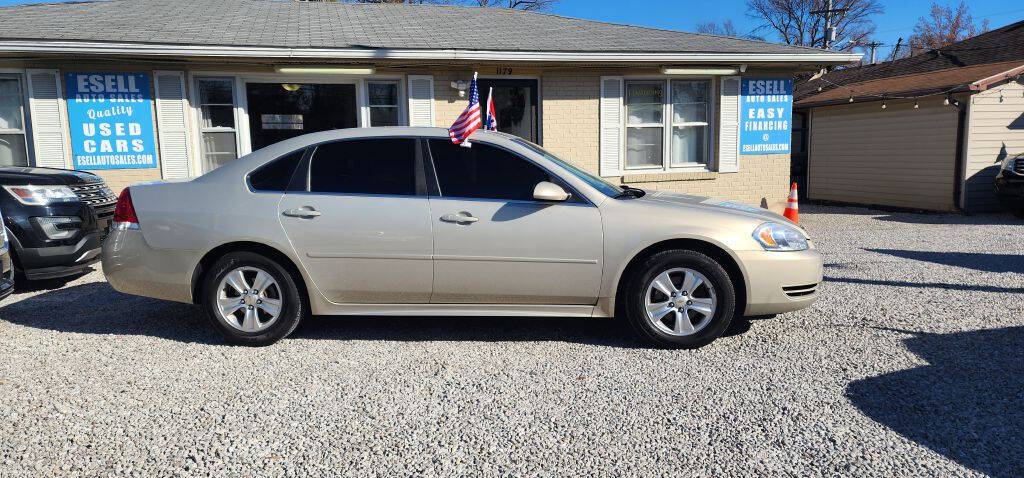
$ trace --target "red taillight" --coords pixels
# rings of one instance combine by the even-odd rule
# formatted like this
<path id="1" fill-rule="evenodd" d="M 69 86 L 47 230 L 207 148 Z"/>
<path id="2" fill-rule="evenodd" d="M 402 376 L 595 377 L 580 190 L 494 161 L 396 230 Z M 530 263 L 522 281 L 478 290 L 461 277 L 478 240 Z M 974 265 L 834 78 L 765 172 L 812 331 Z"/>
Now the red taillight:
<path id="1" fill-rule="evenodd" d="M 129 188 L 125 188 L 120 194 L 115 207 L 113 219 L 115 229 L 123 230 L 126 229 L 138 229 L 139 223 L 137 215 L 134 208 Z"/>

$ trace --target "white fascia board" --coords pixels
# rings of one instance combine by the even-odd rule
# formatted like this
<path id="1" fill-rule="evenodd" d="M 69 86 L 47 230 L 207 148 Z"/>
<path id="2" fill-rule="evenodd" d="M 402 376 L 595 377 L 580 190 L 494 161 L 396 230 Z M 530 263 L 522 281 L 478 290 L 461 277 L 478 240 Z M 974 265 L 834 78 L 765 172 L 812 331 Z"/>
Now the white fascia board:
<path id="1" fill-rule="evenodd" d="M 393 60 L 449 60 L 559 62 L 666 62 L 831 63 L 841 64 L 860 60 L 863 54 L 831 52 L 787 53 L 760 54 L 756 53 L 641 53 L 619 52 L 550 52 L 460 50 L 453 49 L 433 50 L 399 49 L 351 49 L 219 46 L 61 41 L 0 41 L 0 52 L 48 53 L 53 54 L 95 54 L 125 56 L 135 55 L 164 56 L 263 58 L 298 59 Z"/>

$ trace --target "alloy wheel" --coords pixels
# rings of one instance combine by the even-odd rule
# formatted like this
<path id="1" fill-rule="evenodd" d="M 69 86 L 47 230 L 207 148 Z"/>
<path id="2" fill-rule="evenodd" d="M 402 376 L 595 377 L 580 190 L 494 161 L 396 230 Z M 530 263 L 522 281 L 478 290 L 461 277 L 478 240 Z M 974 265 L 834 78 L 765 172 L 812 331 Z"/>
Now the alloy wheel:
<path id="1" fill-rule="evenodd" d="M 673 268 L 656 275 L 646 289 L 644 300 L 647 318 L 659 331 L 674 336 L 684 336 L 697 333 L 709 324 L 714 316 L 717 306 L 717 299 L 714 284 L 702 274 L 690 268 Z"/>
<path id="2" fill-rule="evenodd" d="M 278 283 L 270 273 L 255 267 L 246 266 L 233 269 L 221 281 L 217 289 L 216 305 L 221 319 L 235 329 L 249 333 L 259 332 L 266 329 L 275 323 L 281 314 L 283 303 L 283 293 Z"/>

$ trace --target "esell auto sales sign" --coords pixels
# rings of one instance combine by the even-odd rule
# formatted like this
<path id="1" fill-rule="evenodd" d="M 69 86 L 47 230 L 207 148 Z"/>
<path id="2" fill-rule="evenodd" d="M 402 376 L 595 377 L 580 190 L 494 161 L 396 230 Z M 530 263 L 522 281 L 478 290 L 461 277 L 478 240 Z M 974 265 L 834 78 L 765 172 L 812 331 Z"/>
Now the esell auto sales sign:
<path id="1" fill-rule="evenodd" d="M 144 73 L 66 73 L 66 82 L 68 118 L 71 136 L 74 168 L 82 170 L 151 168 L 157 167 L 149 75 Z"/>
<path id="2" fill-rule="evenodd" d="M 789 78 L 743 78 L 741 82 L 740 139 L 740 154 L 789 154 L 791 150 L 791 133 L 793 80 Z"/>

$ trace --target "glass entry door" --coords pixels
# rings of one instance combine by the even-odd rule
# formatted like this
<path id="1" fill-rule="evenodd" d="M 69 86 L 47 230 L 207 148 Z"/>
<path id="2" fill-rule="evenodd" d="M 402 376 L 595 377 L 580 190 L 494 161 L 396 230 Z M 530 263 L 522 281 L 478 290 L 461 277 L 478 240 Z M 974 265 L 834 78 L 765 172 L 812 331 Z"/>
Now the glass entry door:
<path id="1" fill-rule="evenodd" d="M 482 112 L 486 112 L 489 90 L 493 89 L 498 131 L 515 135 L 539 144 L 539 134 L 538 129 L 539 121 L 538 80 L 512 79 L 479 79 L 478 83 Z"/>
<path id="2" fill-rule="evenodd" d="M 356 88 L 354 84 L 265 83 L 246 83 L 246 93 L 251 145 L 253 151 L 277 142 L 307 133 L 344 128 L 352 128 L 357 126 L 357 113 Z"/>

